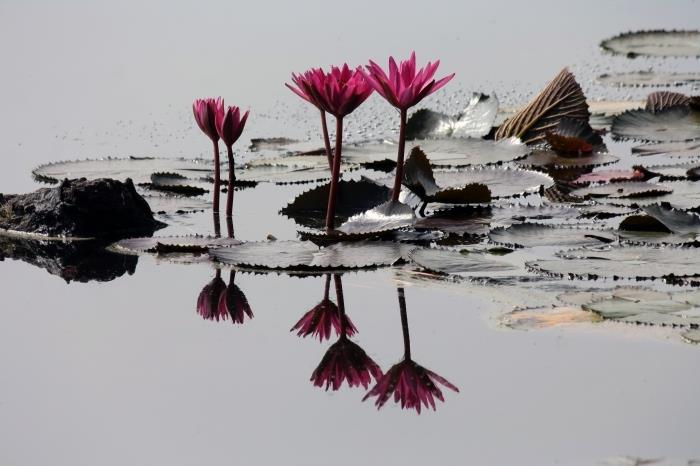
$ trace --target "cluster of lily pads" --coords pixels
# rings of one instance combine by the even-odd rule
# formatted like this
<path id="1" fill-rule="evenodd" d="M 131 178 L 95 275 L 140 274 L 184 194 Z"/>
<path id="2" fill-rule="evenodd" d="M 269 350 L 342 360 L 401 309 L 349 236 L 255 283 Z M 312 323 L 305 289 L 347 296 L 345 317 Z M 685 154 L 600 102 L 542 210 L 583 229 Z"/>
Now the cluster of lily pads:
<path id="1" fill-rule="evenodd" d="M 496 96 L 477 93 L 459 115 L 448 115 L 425 107 L 409 113 L 409 109 L 453 78 L 432 79 L 439 62 L 417 69 L 414 55 L 398 64 L 390 58 L 388 74 L 372 61 L 365 69 L 345 66 L 293 75 L 290 89 L 320 110 L 323 139 L 317 143 L 280 137 L 252 140 L 250 159 L 233 164 L 231 146 L 240 133 L 228 138 L 230 173 L 227 190 L 251 188 L 260 183 L 310 185 L 308 189 L 281 207 L 280 213 L 297 223 L 299 240 L 245 241 L 217 236 L 131 238 L 116 243 L 114 251 L 213 261 L 220 267 L 261 272 L 313 274 L 392 266 L 440 279 L 525 287 L 570 282 L 587 289 L 549 306 L 517 309 L 508 319 L 555 321 L 571 309 L 591 318 L 684 328 L 688 339 L 697 338 L 700 305 L 691 287 L 700 285 L 700 108 L 697 96 L 662 90 L 650 93 L 645 102 L 627 102 L 621 106 L 588 100 L 572 73 L 564 68 L 526 105 L 515 112 L 501 107 Z M 216 209 L 220 160 L 129 158 L 54 163 L 38 167 L 33 174 L 42 181 L 56 181 L 66 177 L 132 177 L 143 195 L 164 221 L 186 212 L 210 208 L 204 195 L 213 189 Z M 698 31 L 645 31 L 624 34 L 603 42 L 602 49 L 631 58 L 645 55 L 700 56 Z M 343 141 L 343 119 L 376 91 L 400 112 L 399 139 Z M 207 292 L 216 298 L 201 298 L 197 309 L 204 317 L 217 319 L 227 314 L 236 322 L 251 309 L 227 303 L 231 292 L 219 278 Z M 215 144 L 221 134 L 207 112 L 219 102 L 195 104 L 207 109 L 197 121 Z M 337 387 L 344 371 L 330 379 L 327 368 L 319 367 L 314 381 Z M 677 78 L 649 71 L 643 79 L 661 87 Z M 335 144 L 332 148 L 326 124 L 326 112 L 336 117 Z M 600 81 L 618 85 L 643 78 L 606 75 Z M 642 289 L 638 284 L 652 280 L 673 289 L 665 291 Z M 236 108 L 230 118 L 241 131 L 246 118 Z M 356 381 L 364 386 L 372 365 Z"/>

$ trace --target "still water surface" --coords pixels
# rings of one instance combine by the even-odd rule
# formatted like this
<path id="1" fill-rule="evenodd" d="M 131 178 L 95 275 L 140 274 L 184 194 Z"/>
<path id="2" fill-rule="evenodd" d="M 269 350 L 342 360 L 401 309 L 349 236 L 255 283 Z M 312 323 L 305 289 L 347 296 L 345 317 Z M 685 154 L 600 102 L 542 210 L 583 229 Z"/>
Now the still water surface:
<path id="1" fill-rule="evenodd" d="M 299 338 L 288 329 L 323 297 L 325 278 L 237 272 L 236 283 L 247 296 L 255 317 L 241 325 L 202 319 L 196 312 L 197 295 L 216 273 L 209 264 L 183 265 L 142 257 L 133 272 L 109 282 L 70 283 L 23 262 L 6 260 L 0 264 L 0 465 L 78 465 L 453 464 L 591 465 L 617 455 L 688 458 L 699 457 L 698 407 L 700 351 L 669 332 L 611 324 L 590 325 L 525 332 L 507 330 L 497 323 L 500 316 L 528 298 L 504 288 L 416 281 L 408 271 L 387 269 L 343 275 L 345 307 L 359 331 L 356 341 L 385 370 L 402 358 L 403 346 L 397 287 L 405 287 L 413 359 L 451 381 L 461 392 L 444 391 L 446 402 L 419 416 L 389 403 L 379 412 L 358 388 L 326 393 L 308 381 L 330 343 Z M 168 2 L 102 4 L 83 2 L 4 1 L 0 3 L 0 51 L 4 61 L 0 82 L 0 152 L 3 156 L 0 192 L 24 192 L 38 187 L 28 174 L 34 165 L 53 160 L 110 155 L 208 156 L 209 145 L 192 123 L 189 104 L 194 97 L 222 94 L 229 102 L 253 109 L 245 137 L 268 136 L 316 137 L 316 114 L 299 103 L 282 85 L 291 71 L 345 60 L 357 64 L 416 49 L 420 61 L 440 56 L 444 72 L 457 72 L 453 87 L 425 102 L 427 106 L 458 110 L 470 90 L 496 91 L 504 102 L 520 105 L 563 66 L 570 66 L 592 97 L 637 97 L 647 91 L 611 91 L 594 86 L 591 78 L 600 72 L 649 68 L 699 71 L 697 60 L 652 60 L 635 62 L 601 55 L 595 46 L 600 39 L 630 29 L 697 27 L 698 2 L 500 2 L 423 4 L 360 2 L 343 6 L 319 2 L 173 5 Z M 236 236 L 248 240 L 295 238 L 296 224 L 275 213 L 304 188 L 263 185 L 236 194 Z M 359 137 L 390 131 L 395 117 L 375 95 L 347 130 Z M 211 233 L 209 217 L 197 215 L 160 233 Z M 374 111 L 388 122 L 368 117 Z"/>

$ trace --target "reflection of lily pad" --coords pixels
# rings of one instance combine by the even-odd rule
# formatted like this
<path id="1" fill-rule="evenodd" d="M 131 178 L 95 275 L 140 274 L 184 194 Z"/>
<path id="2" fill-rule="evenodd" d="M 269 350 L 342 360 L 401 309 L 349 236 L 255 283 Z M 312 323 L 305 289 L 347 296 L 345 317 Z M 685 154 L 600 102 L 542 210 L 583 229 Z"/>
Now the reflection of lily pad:
<path id="1" fill-rule="evenodd" d="M 555 246 L 559 247 L 586 246 L 597 246 L 613 242 L 617 239 L 610 231 L 592 229 L 523 223 L 512 225 L 506 228 L 500 227 L 493 229 L 489 234 L 489 238 L 492 242 L 511 246 L 522 247 Z"/>
<path id="2" fill-rule="evenodd" d="M 690 72 L 658 72 L 650 70 L 607 74 L 603 74 L 597 77 L 597 81 L 602 84 L 613 86 L 634 87 L 645 87 L 674 86 L 683 84 L 692 83 L 700 81 L 700 73 Z"/>
<path id="3" fill-rule="evenodd" d="M 700 248 L 631 246 L 627 247 L 619 246 L 613 246 L 600 250 L 579 249 L 566 252 L 560 259 L 540 260 L 528 263 L 529 267 L 537 271 L 558 276 L 581 277 L 590 279 L 619 277 L 623 278 L 640 279 L 677 277 L 691 277 L 700 275 Z"/>
<path id="4" fill-rule="evenodd" d="M 388 198 L 389 190 L 386 186 L 366 180 L 355 181 L 339 180 L 336 204 L 336 217 L 343 219 L 363 212 L 381 203 Z M 314 228 L 319 228 L 323 226 L 327 207 L 330 184 L 328 183 L 316 187 L 301 194 L 280 211 L 300 224 Z"/>
<path id="5" fill-rule="evenodd" d="M 683 107 L 674 107 L 663 111 L 654 113 L 644 110 L 630 110 L 614 118 L 611 130 L 614 136 L 619 139 L 630 139 L 644 141 L 673 142 L 686 141 L 700 138 L 700 113 Z"/>
<path id="6" fill-rule="evenodd" d="M 391 265 L 401 260 L 411 248 L 397 243 L 377 241 L 368 241 L 345 243 L 337 243 L 324 248 L 320 248 L 309 242 L 285 241 L 275 241 L 271 242 L 249 242 L 236 246 L 214 249 L 209 251 L 210 256 L 219 262 L 230 265 L 252 268 L 287 270 L 313 270 L 352 269 Z"/>
<path id="7" fill-rule="evenodd" d="M 518 270 L 514 265 L 503 261 L 496 260 L 482 253 L 465 253 L 448 249 L 434 248 L 420 248 L 413 251 L 409 254 L 410 259 L 422 268 L 439 273 L 463 276 L 493 276 Z"/>
<path id="8" fill-rule="evenodd" d="M 210 248 L 221 247 L 226 247 L 241 244 L 241 241 L 231 238 L 221 238 L 202 236 L 170 236 L 168 237 L 154 237 L 132 238 L 119 241 L 115 244 L 115 248 L 120 251 L 138 253 L 206 253 Z"/>
<path id="9" fill-rule="evenodd" d="M 600 44 L 603 49 L 614 54 L 621 54 L 630 57 L 635 57 L 639 55 L 650 56 L 675 57 L 700 57 L 700 31 L 681 31 L 651 30 L 645 31 L 626 32 L 605 40 Z"/>
<path id="10" fill-rule="evenodd" d="M 58 162 L 41 165 L 32 171 L 33 175 L 40 181 L 55 183 L 63 179 L 84 178 L 88 179 L 109 178 L 124 181 L 130 177 L 135 184 L 151 182 L 150 177 L 152 173 L 165 172 L 181 175 L 185 177 L 199 177 L 209 175 L 213 169 L 213 162 L 202 159 L 164 158 L 133 157 L 127 158 L 109 158 Z"/>

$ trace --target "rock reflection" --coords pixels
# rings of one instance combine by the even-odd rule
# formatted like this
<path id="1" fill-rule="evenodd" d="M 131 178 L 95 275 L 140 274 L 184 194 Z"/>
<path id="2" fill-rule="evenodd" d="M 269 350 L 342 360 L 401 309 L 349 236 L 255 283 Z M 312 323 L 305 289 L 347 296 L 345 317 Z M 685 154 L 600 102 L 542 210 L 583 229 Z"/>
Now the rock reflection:
<path id="1" fill-rule="evenodd" d="M 235 324 L 243 324 L 246 314 L 250 320 L 253 318 L 253 312 L 244 293 L 240 289 L 234 282 L 235 278 L 235 271 L 231 270 L 228 286 L 221 277 L 221 270 L 217 269 L 215 276 L 211 281 L 204 286 L 199 295 L 197 301 L 197 313 L 203 318 L 207 320 L 212 320 L 221 321 L 229 319 Z"/>
<path id="2" fill-rule="evenodd" d="M 332 331 L 337 335 L 345 334 L 347 336 L 353 336 L 357 331 L 354 325 L 346 314 L 340 310 L 338 306 L 330 300 L 329 295 L 331 275 L 326 273 L 323 299 L 316 305 L 302 316 L 300 320 L 294 325 L 290 331 L 297 331 L 297 336 L 306 337 L 310 335 L 317 338 L 321 341 L 330 339 Z M 340 277 L 337 276 L 338 284 Z"/>
<path id="3" fill-rule="evenodd" d="M 397 288 L 400 308 L 404 345 L 404 359 L 393 366 L 378 380 L 376 384 L 364 397 L 363 401 L 376 396 L 375 404 L 378 409 L 382 408 L 392 395 L 396 403 L 400 403 L 402 409 L 414 409 L 420 414 L 422 407 L 436 409 L 435 398 L 444 402 L 444 398 L 438 384 L 459 393 L 458 388 L 442 377 L 416 363 L 411 357 L 411 350 L 404 288 Z"/>
<path id="4" fill-rule="evenodd" d="M 67 282 L 81 282 L 86 283 L 92 281 L 107 282 L 127 274 L 132 275 L 135 271 L 138 260 L 138 256 L 118 254 L 104 248 L 108 245 L 103 242 L 93 240 L 75 241 L 41 240 L 0 235 L 0 261 L 7 259 L 19 260 L 46 270 L 51 274 L 61 277 Z"/>
<path id="5" fill-rule="evenodd" d="M 375 381 L 381 378 L 382 372 L 378 364 L 373 361 L 360 346 L 347 338 L 354 333 L 351 329 L 352 324 L 346 316 L 344 302 L 341 275 L 334 275 L 337 304 L 337 308 L 339 316 L 339 337 L 335 344 L 330 346 L 320 363 L 311 376 L 311 380 L 315 386 L 338 391 L 345 381 L 351 388 L 360 386 L 367 389 L 374 376 Z M 330 302 L 328 298 L 330 275 L 327 275 L 324 301 Z"/>

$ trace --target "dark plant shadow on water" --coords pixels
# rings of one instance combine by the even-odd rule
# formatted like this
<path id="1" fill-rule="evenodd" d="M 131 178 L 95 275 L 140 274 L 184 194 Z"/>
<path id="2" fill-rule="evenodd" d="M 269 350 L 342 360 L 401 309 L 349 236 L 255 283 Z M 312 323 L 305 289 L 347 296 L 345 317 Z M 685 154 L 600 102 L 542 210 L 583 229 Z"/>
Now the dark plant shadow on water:
<path id="1" fill-rule="evenodd" d="M 138 260 L 137 256 L 114 253 L 106 249 L 109 243 L 94 240 L 74 241 L 64 241 L 56 240 L 52 241 L 4 236 L 0 236 L 0 261 L 7 259 L 19 260 L 46 270 L 51 274 L 63 278 L 67 283 L 74 282 L 86 283 L 92 281 L 107 282 L 118 278 L 126 274 L 132 275 L 135 271 Z"/>

